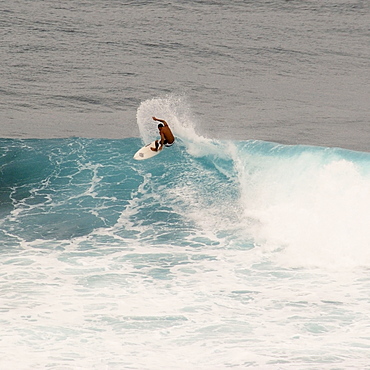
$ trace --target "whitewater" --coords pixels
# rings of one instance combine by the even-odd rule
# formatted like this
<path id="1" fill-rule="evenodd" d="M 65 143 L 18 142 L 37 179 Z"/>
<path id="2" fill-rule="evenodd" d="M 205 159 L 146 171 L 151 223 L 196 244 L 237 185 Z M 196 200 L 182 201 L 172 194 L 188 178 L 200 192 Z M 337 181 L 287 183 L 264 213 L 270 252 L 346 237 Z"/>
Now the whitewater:
<path id="1" fill-rule="evenodd" d="M 366 368 L 370 360 L 369 292 L 370 238 L 370 154 L 336 148 L 289 145 L 253 140 L 211 140 L 198 134 L 189 108 L 180 97 L 169 96 L 144 101 L 137 110 L 137 122 L 141 138 L 111 139 L 1 139 L 1 293 L 1 368 L 110 369 L 269 368 L 273 369 Z M 132 160 L 133 153 L 156 134 L 152 114 L 167 118 L 176 136 L 176 144 L 150 160 L 139 162 Z"/>

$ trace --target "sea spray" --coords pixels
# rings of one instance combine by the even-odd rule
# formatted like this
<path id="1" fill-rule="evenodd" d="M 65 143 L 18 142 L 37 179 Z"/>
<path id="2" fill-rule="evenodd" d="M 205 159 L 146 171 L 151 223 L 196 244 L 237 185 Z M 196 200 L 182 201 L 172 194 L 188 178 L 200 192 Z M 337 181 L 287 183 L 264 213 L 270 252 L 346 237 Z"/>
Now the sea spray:
<path id="1" fill-rule="evenodd" d="M 160 97 L 147 100 L 141 103 L 137 111 L 137 122 L 139 130 L 143 143 L 148 143 L 159 137 L 157 123 L 153 121 L 152 116 L 166 120 L 174 134 L 176 138 L 176 146 L 180 143 L 184 146 L 191 155 L 196 156 L 201 156 L 218 151 L 217 145 L 215 141 L 200 135 L 197 131 L 200 125 L 192 113 L 191 108 L 184 95 L 179 95 L 171 94 L 164 97 Z"/>
<path id="2" fill-rule="evenodd" d="M 166 120 L 170 126 L 175 136 L 180 137 L 184 140 L 191 138 L 198 137 L 195 133 L 195 127 L 194 118 L 192 117 L 191 110 L 186 100 L 185 96 L 171 94 L 161 98 L 155 98 L 142 102 L 137 110 L 137 122 L 141 138 L 146 143 L 151 142 L 154 138 L 159 136 L 157 126 L 157 122 L 153 121 L 152 116 Z"/>

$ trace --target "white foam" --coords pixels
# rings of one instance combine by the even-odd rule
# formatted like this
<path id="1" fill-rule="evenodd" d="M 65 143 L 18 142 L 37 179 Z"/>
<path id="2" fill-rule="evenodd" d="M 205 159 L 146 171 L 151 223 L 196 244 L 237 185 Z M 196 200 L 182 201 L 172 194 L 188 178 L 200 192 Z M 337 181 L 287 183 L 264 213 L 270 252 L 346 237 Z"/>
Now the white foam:
<path id="1" fill-rule="evenodd" d="M 204 145 L 208 145 L 207 150 L 212 146 L 212 140 L 205 138 L 196 132 L 196 128 L 199 124 L 194 117 L 190 106 L 185 96 L 181 95 L 170 94 L 163 97 L 159 97 L 144 101 L 140 105 L 137 111 L 137 122 L 141 137 L 144 143 L 148 143 L 159 137 L 157 126 L 157 122 L 152 119 L 153 116 L 167 121 L 176 138 L 181 140 L 185 145 L 192 155 L 200 155 L 199 150 L 204 151 Z"/>
<path id="2" fill-rule="evenodd" d="M 270 158 L 258 164 L 260 168 L 254 172 L 240 173 L 242 196 L 246 217 L 255 220 L 251 229 L 256 241 L 270 251 L 279 249 L 278 260 L 286 266 L 316 266 L 338 268 L 370 265 L 370 179 L 359 170 L 354 163 L 343 159 L 332 160 L 324 164 L 321 157 L 305 153 L 298 157 L 292 158 Z"/>

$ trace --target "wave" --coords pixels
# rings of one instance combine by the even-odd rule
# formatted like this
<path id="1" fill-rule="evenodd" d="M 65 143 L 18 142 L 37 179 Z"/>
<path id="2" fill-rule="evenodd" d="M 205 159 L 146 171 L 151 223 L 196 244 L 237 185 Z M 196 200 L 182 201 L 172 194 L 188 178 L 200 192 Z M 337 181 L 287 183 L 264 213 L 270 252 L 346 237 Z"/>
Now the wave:
<path id="1" fill-rule="evenodd" d="M 273 260 L 283 266 L 331 266 L 335 268 L 368 265 L 370 261 L 370 154 L 334 148 L 284 145 L 254 140 L 244 141 L 222 141 L 208 139 L 196 133 L 196 127 L 188 107 L 180 98 L 167 97 L 144 102 L 138 109 L 137 119 L 142 138 L 133 138 L 118 140 L 76 138 L 44 140 L 0 140 L 0 190 L 1 238 L 5 248 L 16 248 L 62 246 L 78 239 L 80 248 L 98 249 L 109 244 L 113 248 L 123 248 L 135 245 L 165 245 L 180 248 L 210 248 L 223 250 L 244 249 L 249 252 L 248 258 Z M 152 115 L 167 119 L 177 137 L 176 145 L 167 149 L 151 160 L 137 162 L 131 157 L 140 146 L 157 136 L 156 126 L 151 119 Z"/>

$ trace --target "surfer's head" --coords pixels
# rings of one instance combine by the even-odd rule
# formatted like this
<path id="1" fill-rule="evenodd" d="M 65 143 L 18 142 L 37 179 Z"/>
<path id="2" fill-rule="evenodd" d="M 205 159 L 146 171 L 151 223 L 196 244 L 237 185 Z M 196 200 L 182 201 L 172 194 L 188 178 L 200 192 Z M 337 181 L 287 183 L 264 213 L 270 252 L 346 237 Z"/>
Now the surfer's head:
<path id="1" fill-rule="evenodd" d="M 165 126 L 161 123 L 159 124 L 158 125 L 158 129 L 160 129 Z"/>

